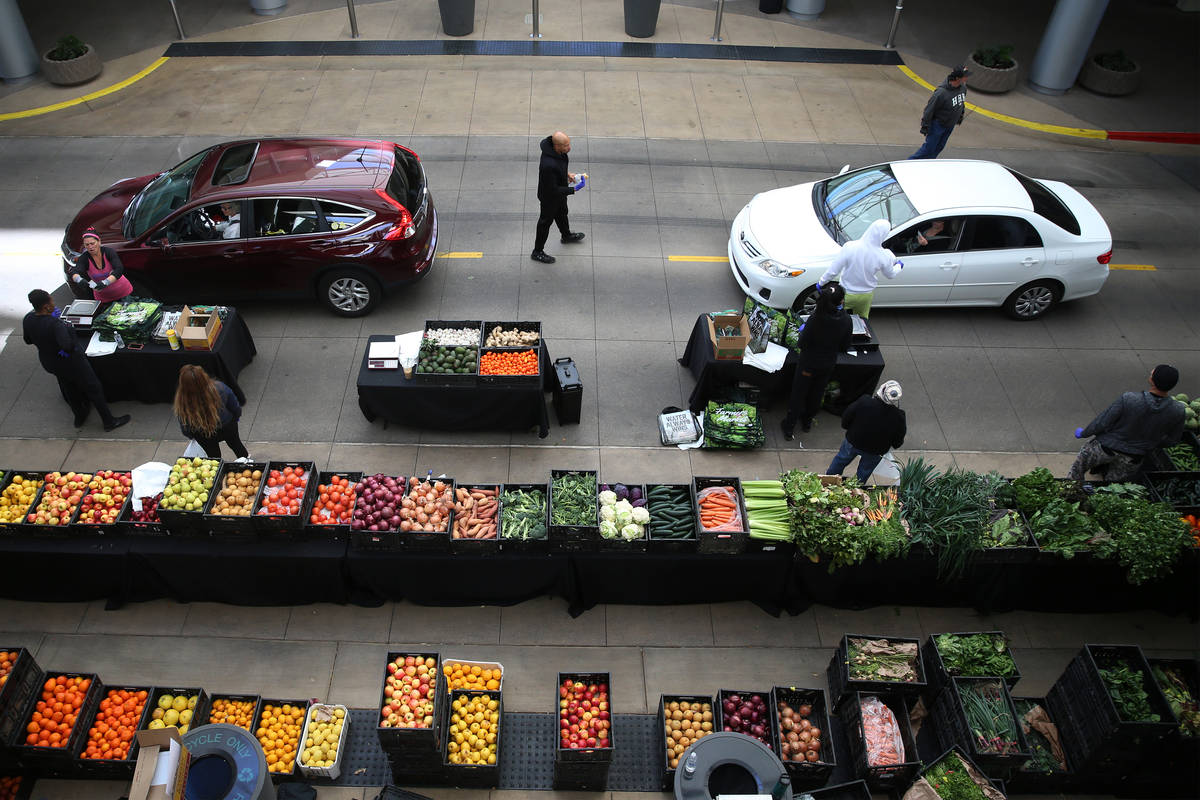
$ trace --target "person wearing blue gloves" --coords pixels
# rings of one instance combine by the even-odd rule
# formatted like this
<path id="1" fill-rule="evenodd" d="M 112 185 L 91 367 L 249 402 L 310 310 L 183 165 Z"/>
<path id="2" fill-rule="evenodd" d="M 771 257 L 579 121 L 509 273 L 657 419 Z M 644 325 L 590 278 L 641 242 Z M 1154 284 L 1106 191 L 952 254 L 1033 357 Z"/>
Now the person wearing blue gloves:
<path id="1" fill-rule="evenodd" d="M 24 342 L 37 346 L 39 360 L 44 369 L 57 379 L 63 398 L 73 410 L 75 427 L 82 427 L 93 405 L 100 414 L 105 432 L 111 431 L 128 423 L 131 418 L 128 414 L 114 418 L 107 404 L 102 386 L 80 346 L 74 331 L 67 323 L 59 319 L 59 313 L 49 293 L 37 288 L 27 295 L 33 309 L 23 319 Z"/>
<path id="2" fill-rule="evenodd" d="M 878 275 L 881 271 L 888 279 L 896 278 L 903 266 L 889 249 L 882 247 L 890 232 L 892 226 L 887 219 L 877 219 L 871 223 L 859 238 L 846 243 L 817 283 L 817 291 L 835 279 L 839 280 L 845 293 L 845 308 L 848 313 L 855 313 L 865 320 L 869 317 L 873 295 L 878 282 Z"/>
<path id="3" fill-rule="evenodd" d="M 584 232 L 571 232 L 568 218 L 567 197 L 586 186 L 586 176 L 568 172 L 570 139 L 563 131 L 558 131 L 540 142 L 541 155 L 538 174 L 537 196 L 540 206 L 540 212 L 536 227 L 535 242 L 531 259 L 546 264 L 554 264 L 555 258 L 544 251 L 551 224 L 557 224 L 563 243 L 578 243 L 585 238 Z"/>
<path id="4" fill-rule="evenodd" d="M 1103 480 L 1124 481 L 1134 476 L 1140 468 L 1145 455 L 1157 447 L 1177 442 L 1182 436 L 1185 419 L 1185 408 L 1168 394 L 1178 382 L 1179 372 L 1174 366 L 1159 364 L 1149 375 L 1149 389 L 1138 392 L 1126 392 L 1084 428 L 1077 428 L 1074 433 L 1076 439 L 1092 438 L 1082 446 L 1067 476 L 1070 480 L 1083 481 L 1089 472 L 1100 475 Z"/>

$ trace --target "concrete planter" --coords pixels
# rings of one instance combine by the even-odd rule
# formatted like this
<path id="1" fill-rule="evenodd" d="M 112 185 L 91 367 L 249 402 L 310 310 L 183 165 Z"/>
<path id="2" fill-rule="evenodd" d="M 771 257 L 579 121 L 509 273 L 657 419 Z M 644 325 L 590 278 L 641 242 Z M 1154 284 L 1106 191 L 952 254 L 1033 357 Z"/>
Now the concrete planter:
<path id="1" fill-rule="evenodd" d="M 253 12 L 259 15 L 276 15 L 282 12 L 285 8 L 287 4 L 287 0 L 250 0 L 250 5 Z"/>
<path id="2" fill-rule="evenodd" d="M 1017 87 L 1019 65 L 1016 60 L 1012 59 L 1013 65 L 1005 69 L 998 69 L 985 66 L 977 62 L 972 55 L 968 57 L 967 64 L 970 74 L 968 80 L 968 89 L 989 93 L 1005 93 Z"/>
<path id="3" fill-rule="evenodd" d="M 805 20 L 816 20 L 825 9 L 826 4 L 826 0 L 787 0 L 786 6 L 788 11 L 793 15 Z"/>
<path id="4" fill-rule="evenodd" d="M 66 86 L 80 84 L 92 80 L 101 74 L 103 63 L 99 58 L 94 48 L 89 44 L 85 53 L 77 58 L 66 60 L 52 60 L 47 57 L 51 51 L 44 52 L 41 59 L 41 72 L 51 84 Z"/>
<path id="5" fill-rule="evenodd" d="M 1135 69 L 1131 71 L 1120 71 L 1112 70 L 1100 65 L 1094 55 L 1086 59 L 1079 76 L 1078 81 L 1084 88 L 1099 94 L 1111 96 L 1119 96 L 1131 94 L 1140 86 L 1140 66 L 1135 64 Z"/>

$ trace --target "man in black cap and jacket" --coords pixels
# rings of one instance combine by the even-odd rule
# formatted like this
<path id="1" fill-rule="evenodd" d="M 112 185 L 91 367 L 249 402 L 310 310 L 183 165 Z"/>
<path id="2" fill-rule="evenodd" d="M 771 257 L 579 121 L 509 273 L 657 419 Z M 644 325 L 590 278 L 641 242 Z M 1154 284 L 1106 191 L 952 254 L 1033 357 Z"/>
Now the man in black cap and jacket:
<path id="1" fill-rule="evenodd" d="M 955 126 L 962 123 L 965 112 L 965 98 L 967 77 L 969 72 L 964 66 L 958 66 L 950 72 L 945 81 L 934 91 L 926 105 L 922 115 L 920 133 L 926 137 L 923 145 L 908 159 L 927 159 L 936 158 L 946 145 L 949 137 Z"/>
<path id="2" fill-rule="evenodd" d="M 537 223 L 535 243 L 531 258 L 542 263 L 552 264 L 556 259 L 543 251 L 552 222 L 558 226 L 562 243 L 577 243 L 584 239 L 584 232 L 570 232 L 568 217 L 567 197 L 575 192 L 576 175 L 568 171 L 570 139 L 564 132 L 558 131 L 540 142 L 541 156 L 539 166 L 537 195 L 540 205 L 540 215 Z"/>

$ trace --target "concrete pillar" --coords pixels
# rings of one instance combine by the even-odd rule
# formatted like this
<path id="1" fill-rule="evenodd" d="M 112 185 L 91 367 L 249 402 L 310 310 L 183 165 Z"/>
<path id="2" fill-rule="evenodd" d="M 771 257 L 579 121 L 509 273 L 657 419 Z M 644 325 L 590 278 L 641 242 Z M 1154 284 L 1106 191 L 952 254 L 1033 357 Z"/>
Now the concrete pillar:
<path id="1" fill-rule="evenodd" d="M 1058 0 L 1046 27 L 1032 63 L 1028 81 L 1032 89 L 1045 94 L 1062 95 L 1074 84 L 1108 4 L 1108 0 Z"/>
<path id="2" fill-rule="evenodd" d="M 21 82 L 37 73 L 40 61 L 22 16 L 15 0 L 0 0 L 0 78 L 7 82 Z"/>

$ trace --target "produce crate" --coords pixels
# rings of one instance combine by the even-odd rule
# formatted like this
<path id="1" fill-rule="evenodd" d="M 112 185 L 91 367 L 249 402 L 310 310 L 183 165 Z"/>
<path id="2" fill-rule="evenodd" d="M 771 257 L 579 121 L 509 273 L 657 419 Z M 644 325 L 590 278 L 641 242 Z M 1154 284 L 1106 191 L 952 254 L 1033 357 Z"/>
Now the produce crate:
<path id="1" fill-rule="evenodd" d="M 648 523 L 645 532 L 640 539 L 633 540 L 613 539 L 606 538 L 599 534 L 599 528 L 597 528 L 598 535 L 597 546 L 599 550 L 623 552 L 645 552 L 647 548 Z M 637 488 L 645 496 L 646 488 L 644 484 L 623 484 L 630 489 Z"/>
<path id="2" fill-rule="evenodd" d="M 538 363 L 538 371 L 532 374 L 478 374 L 478 381 L 482 384 L 497 386 L 528 386 L 540 384 L 542 379 L 540 362 L 541 350 L 539 346 L 531 346 L 529 347 L 494 347 L 481 349 L 479 355 L 479 365 L 478 369 L 482 369 L 482 362 L 485 355 L 491 353 L 519 353 L 530 351 L 534 353 Z"/>
<path id="3" fill-rule="evenodd" d="M 110 524 L 101 524 L 93 522 L 86 522 L 80 521 L 82 509 L 82 501 L 74 516 L 71 527 L 74 534 L 80 536 L 106 536 L 115 535 L 123 532 L 119 525 L 120 519 L 132 499 L 132 483 L 128 493 L 120 506 L 116 520 Z M 129 470 L 112 470 L 118 473 L 132 474 Z M 84 496 L 91 494 L 91 489 Z"/>
<path id="4" fill-rule="evenodd" d="M 505 330 L 511 330 L 515 329 L 519 331 L 537 333 L 539 338 L 536 343 L 526 346 L 538 349 L 542 341 L 542 327 L 540 322 L 534 321 L 517 322 L 499 321 L 489 321 L 485 320 L 483 324 L 482 337 L 481 343 L 484 347 L 488 347 L 487 342 L 487 338 L 495 327 L 498 326 Z"/>
<path id="5" fill-rule="evenodd" d="M 871 791 L 864 780 L 855 780 L 848 782 L 804 791 L 814 800 L 872 800 Z"/>
<path id="6" fill-rule="evenodd" d="M 938 695 L 931 708 L 931 715 L 937 740 L 941 749 L 948 749 L 956 745 L 969 755 L 989 776 L 1006 778 L 1025 763 L 1031 755 L 1028 744 L 1020 727 L 1014 704 L 1004 682 L 998 678 L 968 678 L 952 677 Z M 981 749 L 966 715 L 960 690 L 973 686 L 997 686 L 1016 728 L 1016 749 L 1007 753 L 997 753 Z"/>
<path id="7" fill-rule="evenodd" d="M 80 770 L 77 756 L 82 740 L 86 738 L 90 725 L 85 725 L 84 720 L 90 720 L 104 690 L 102 683 L 96 674 L 69 672 L 46 672 L 42 677 L 43 681 L 60 676 L 85 678 L 91 681 L 75 723 L 64 747 L 56 748 L 34 746 L 26 744 L 22 734 L 31 719 L 41 695 L 42 683 L 38 684 L 28 698 L 24 711 L 20 716 L 20 727 L 14 738 L 12 748 L 22 766 L 43 777 L 78 777 Z"/>
<path id="8" fill-rule="evenodd" d="M 447 666 L 455 663 L 469 667 L 478 667 L 500 672 L 499 685 L 494 691 L 503 691 L 503 676 L 504 666 L 498 662 L 486 662 L 455 658 L 447 656 L 439 662 L 439 668 L 442 672 L 444 688 L 447 693 L 458 691 L 481 691 L 483 690 L 451 689 L 446 671 Z"/>
<path id="9" fill-rule="evenodd" d="M 350 541 L 352 549 L 365 550 L 395 551 L 402 548 L 404 543 L 400 538 L 400 531 L 370 531 L 365 528 L 356 531 L 351 525 L 350 532 Z M 392 477 L 399 483 L 407 481 L 397 476 L 387 476 Z M 362 501 L 361 491 L 356 503 Z"/>
<path id="10" fill-rule="evenodd" d="M 598 519 L 599 521 L 598 499 L 594 500 L 596 508 L 596 523 L 591 525 L 583 524 L 577 525 L 553 524 L 554 499 L 554 480 L 563 476 L 576 474 L 591 478 L 593 498 L 597 496 L 596 472 L 581 470 L 552 470 L 549 487 L 548 506 L 549 523 L 548 530 L 551 549 L 560 552 L 576 552 L 593 551 L 598 548 L 599 536 Z"/>
<path id="11" fill-rule="evenodd" d="M 39 694 L 45 679 L 45 674 L 29 651 L 25 647 L 0 646 L 0 651 L 17 654 L 8 674 L 8 679 L 0 689 L 0 754 L 9 743 L 17 744 L 23 740 L 24 725 L 28 724 L 28 715 L 23 716 L 31 698 Z"/>
<path id="12" fill-rule="evenodd" d="M 1000 781 L 992 779 L 988 773 L 963 750 L 956 745 L 947 749 L 931 762 L 920 769 L 912 778 L 909 788 L 921 778 L 925 777 L 933 768 L 945 759 L 954 755 L 961 759 L 964 763 L 968 764 L 988 783 L 1003 796 L 1005 793 L 1004 784 Z M 898 796 L 903 796 L 908 790 L 901 791 Z"/>
<path id="13" fill-rule="evenodd" d="M 932 701 L 949 681 L 951 675 L 945 666 L 937 646 L 936 637 L 944 634 L 931 634 L 921 650 L 928 688 L 925 696 Z M 948 635 L 960 636 L 985 635 L 1002 640 L 1009 657 L 1013 659 L 1011 645 L 1006 635 L 1000 631 L 987 631 L 985 632 L 953 632 Z M 1002 677 L 1010 691 L 1017 683 L 1021 675 L 1013 658 L 1014 671 L 1012 675 Z M 994 677 L 992 676 L 980 675 L 966 677 Z"/>
<path id="14" fill-rule="evenodd" d="M 1075 777 L 1070 758 L 1064 745 L 1063 754 L 1067 761 L 1067 770 L 1058 769 L 1048 772 L 1031 769 L 1029 760 L 1012 772 L 1007 782 L 1009 790 L 1015 793 L 1057 793 L 1071 790 Z M 1021 697 L 1013 696 L 1013 700 L 1019 716 L 1018 723 L 1022 722 L 1023 717 L 1022 706 L 1029 702 L 1038 705 L 1045 710 L 1051 721 L 1057 725 L 1047 706 L 1045 698 L 1035 697 Z M 1033 743 L 1039 734 L 1031 731 L 1026 733 L 1026 738 L 1030 745 L 1031 753 L 1036 750 Z"/>
<path id="15" fill-rule="evenodd" d="M 728 715 L 725 711 L 724 704 L 732 696 L 736 696 L 740 699 L 756 695 L 760 696 L 766 705 L 767 711 L 767 719 L 761 721 L 767 730 L 767 741 L 763 742 L 778 758 L 779 754 L 778 727 L 778 720 L 772 703 L 770 690 L 743 690 L 720 689 L 715 697 L 714 713 L 715 721 L 714 730 L 724 732 Z"/>
<path id="16" fill-rule="evenodd" d="M 862 778 L 873 791 L 888 792 L 909 784 L 921 765 L 915 740 L 909 722 L 909 705 L 905 695 L 892 691 L 855 691 L 839 708 L 838 712 L 844 726 L 850 749 L 850 758 L 855 774 Z M 870 765 L 864 733 L 861 702 L 868 696 L 875 696 L 892 711 L 898 725 L 905 751 L 904 762 L 892 765 Z"/>
<path id="17" fill-rule="evenodd" d="M 147 706 L 151 714 L 145 718 L 145 724 L 148 725 L 154 709 L 158 706 L 159 700 L 165 695 L 177 696 L 182 694 L 189 698 L 193 696 L 199 696 L 196 705 L 191 708 L 193 715 L 189 730 L 203 723 L 196 720 L 207 720 L 209 715 L 210 699 L 206 691 L 202 688 L 185 688 L 158 686 L 151 692 Z"/>
<path id="18" fill-rule="evenodd" d="M 127 501 L 117 521 L 117 526 L 120 533 L 127 536 L 164 536 L 170 533 L 168 527 L 165 522 L 161 521 L 161 515 L 159 522 L 136 521 L 131 517 L 134 511 L 132 495 Z"/>
<path id="19" fill-rule="evenodd" d="M 546 499 L 546 515 L 544 519 L 547 534 L 546 538 L 533 539 L 505 538 L 503 522 L 504 502 L 500 500 L 498 511 L 501 521 L 498 527 L 498 535 L 500 551 L 531 552 L 548 552 L 550 548 L 549 531 L 549 486 L 545 483 L 536 484 L 524 483 L 507 483 L 501 485 L 501 499 L 505 492 L 518 490 L 523 491 L 541 491 Z"/>
<path id="20" fill-rule="evenodd" d="M 716 705 L 712 696 L 680 695 L 660 695 L 657 711 L 657 736 L 659 759 L 659 765 L 662 770 L 661 787 L 663 791 L 673 792 L 676 769 L 670 765 L 670 755 L 667 750 L 666 733 L 666 707 L 670 702 L 708 703 L 712 709 L 712 726 L 710 733 L 719 732 L 716 721 Z"/>
<path id="21" fill-rule="evenodd" d="M 1168 784 L 1165 789 L 1153 792 L 1160 795 L 1186 796 L 1195 792 L 1200 783 L 1200 736 L 1184 734 L 1178 726 L 1179 720 L 1172 707 L 1176 727 L 1160 744 L 1156 757 L 1152 763 L 1156 766 L 1149 771 L 1152 778 L 1167 779 Z M 1193 699 L 1200 701 L 1200 663 L 1192 659 L 1148 659 L 1152 671 L 1155 667 L 1170 668 L 1178 670 Z M 1166 698 L 1163 684 L 1155 677 L 1155 681 Z"/>
<path id="22" fill-rule="evenodd" d="M 567 762 L 555 760 L 553 766 L 552 788 L 561 790 L 590 791 L 598 792 L 606 791 L 608 787 L 608 778 L 611 762 L 593 763 Z"/>
<path id="23" fill-rule="evenodd" d="M 894 692 L 911 698 L 926 691 L 926 671 L 920 652 L 919 640 L 900 637 L 844 634 L 827 670 L 827 674 L 830 696 L 833 700 L 835 709 L 839 707 L 846 698 L 857 692 Z M 848 664 L 849 642 L 853 639 L 875 640 L 884 639 L 891 643 L 909 642 L 918 645 L 915 666 L 917 680 L 912 682 L 858 679 L 850 677 Z"/>
<path id="24" fill-rule="evenodd" d="M 1175 463 L 1167 453 L 1165 448 L 1154 449 L 1146 465 L 1150 470 L 1158 472 L 1186 472 L 1190 470 Z M 1195 435 L 1189 431 L 1185 431 L 1180 443 L 1190 448 L 1192 452 L 1200 456 L 1200 442 Z"/>
<path id="25" fill-rule="evenodd" d="M 315 502 L 306 518 L 304 530 L 306 538 L 312 541 L 346 541 L 350 534 L 350 524 L 313 524 L 309 519 L 310 514 L 316 511 Z M 359 471 L 324 471 L 318 473 L 317 486 L 319 495 L 319 487 L 326 484 L 336 476 L 344 478 L 355 484 L 361 481 L 363 473 Z M 353 504 L 349 510 L 353 513 Z"/>
<path id="26" fill-rule="evenodd" d="M 26 508 L 18 520 L 10 523 L 0 523 L 0 534 L 16 534 L 27 535 L 27 529 L 34 526 L 27 525 L 24 521 L 31 509 L 35 508 L 40 499 L 41 491 L 40 485 L 29 507 Z M 27 480 L 44 481 L 45 472 L 31 471 L 8 470 L 0 484 L 0 493 L 9 487 L 14 477 L 19 476 Z"/>
<path id="27" fill-rule="evenodd" d="M 226 463 L 217 459 L 218 463 L 217 473 L 214 478 L 214 484 L 200 510 L 194 511 L 184 511 L 161 508 L 161 502 L 158 512 L 159 518 L 167 528 L 169 535 L 190 538 L 210 538 L 210 531 L 204 514 L 213 496 L 219 491 L 221 475 Z"/>
<path id="28" fill-rule="evenodd" d="M 266 484 L 268 472 L 267 467 L 269 462 L 226 462 L 222 464 L 215 480 L 213 488 L 205 505 L 203 515 L 204 523 L 214 536 L 243 540 L 255 537 L 257 529 L 257 524 L 253 516 L 253 509 L 257 507 L 258 497 Z M 240 472 L 247 469 L 261 471 L 261 476 L 254 488 L 254 501 L 251 507 L 252 513 L 248 516 L 232 516 L 216 514 L 212 510 L 217 503 L 217 499 L 224 486 L 225 477 L 231 472 Z"/>
<path id="29" fill-rule="evenodd" d="M 667 486 L 684 490 L 687 497 L 687 516 L 691 529 L 690 538 L 656 538 L 655 533 L 654 511 L 648 500 L 648 508 L 652 517 L 647 532 L 647 548 L 649 552 L 694 552 L 697 547 L 694 491 L 691 484 L 648 484 L 646 488 L 648 492 L 660 486 Z"/>
<path id="30" fill-rule="evenodd" d="M 693 496 L 697 498 L 694 506 L 698 536 L 697 552 L 711 554 L 740 554 L 745 551 L 749 537 L 747 517 L 740 481 L 737 477 L 705 477 L 695 476 L 692 483 Z M 701 491 L 714 486 L 731 486 L 735 492 L 742 523 L 742 531 L 706 531 L 701 524 L 698 497 Z"/>
<path id="31" fill-rule="evenodd" d="M 616 744 L 615 731 L 615 711 L 610 673 L 560 673 L 557 680 L 553 706 L 556 710 L 554 732 L 555 764 L 566 764 L 572 767 L 585 767 L 576 774 L 588 771 L 586 767 L 602 764 L 606 767 L 612 762 Z M 557 711 L 561 697 L 559 690 L 568 679 L 574 682 L 586 684 L 607 685 L 610 721 L 610 746 L 579 749 L 564 748 L 560 746 L 558 716 Z M 570 767 L 562 772 L 565 777 L 572 773 Z"/>
<path id="32" fill-rule="evenodd" d="M 496 788 L 499 783 L 499 765 L 502 754 L 504 717 L 503 708 L 503 697 L 501 691 L 457 690 L 448 693 L 448 702 L 444 703 L 446 742 L 442 754 L 442 767 L 447 785 L 460 788 Z M 454 743 L 451 737 L 450 728 L 453 713 L 452 702 L 463 695 L 469 698 L 482 697 L 497 701 L 499 708 L 496 736 L 496 764 L 455 764 L 450 761 L 450 746 Z"/>
<path id="33" fill-rule="evenodd" d="M 435 355 L 466 355 L 468 351 L 473 351 L 475 356 L 475 367 L 466 373 L 454 372 L 419 372 L 414 369 L 412 379 L 418 382 L 431 385 L 466 387 L 473 387 L 479 382 L 480 378 L 478 374 L 478 362 L 483 351 L 477 347 L 473 348 L 462 346 L 439 346 L 434 347 L 433 351 Z M 459 349 L 463 353 L 456 353 Z"/>
<path id="34" fill-rule="evenodd" d="M 216 702 L 222 700 L 248 702 L 253 704 L 251 715 L 249 731 L 253 734 L 255 725 L 261 714 L 262 698 L 258 695 L 220 694 L 214 694 L 209 699 L 208 707 L 203 718 L 193 724 L 192 729 L 209 724 L 215 724 L 212 716 Z"/>
<path id="35" fill-rule="evenodd" d="M 435 329 L 458 329 L 473 328 L 481 334 L 477 337 L 474 345 L 477 349 L 483 346 L 482 330 L 483 326 L 483 321 L 478 320 L 426 320 L 422 334 L 422 341 L 426 338 L 430 330 Z"/>
<path id="36" fill-rule="evenodd" d="M 448 517 L 444 520 L 445 530 L 433 532 L 419 531 L 399 531 L 401 539 L 401 548 L 417 552 L 448 552 L 450 547 L 450 531 L 453 524 L 453 511 L 450 511 Z M 454 479 L 449 477 L 432 477 L 423 478 L 416 476 L 420 481 L 439 482 L 449 486 L 452 494 L 456 486 Z M 410 485 L 405 492 L 412 490 Z"/>
<path id="37" fill-rule="evenodd" d="M 309 779 L 320 779 L 335 780 L 340 776 L 346 752 L 349 748 L 351 716 L 350 710 L 345 705 L 318 703 L 310 705 L 306 711 L 304 724 L 297 753 L 296 765 L 303 776 Z M 309 737 L 309 729 L 314 709 L 320 708 L 341 709 L 344 713 L 342 730 L 338 740 L 338 748 L 335 763 L 330 767 L 305 766 L 301 761 L 304 745 Z"/>
<path id="38" fill-rule="evenodd" d="M 30 800 L 34 784 L 37 779 L 35 775 L 29 774 L 21 774 L 19 767 L 6 768 L 0 774 L 0 789 L 6 789 L 15 793 L 8 795 L 12 800 Z M 14 782 L 6 785 L 6 781 Z M 0 796 L 4 796 L 1 792 Z"/>
<path id="39" fill-rule="evenodd" d="M 251 729 L 251 735 L 255 735 L 260 725 L 264 711 L 266 706 L 280 707 L 286 705 L 303 708 L 306 721 L 309 707 L 313 704 L 311 699 L 284 699 L 263 697 L 259 705 L 256 718 Z M 294 781 L 303 777 L 299 768 L 299 755 L 303 748 L 304 740 L 303 729 L 297 747 L 297 756 L 290 764 L 291 769 L 287 772 L 275 772 L 269 773 L 273 783 L 281 783 Z"/>
<path id="40" fill-rule="evenodd" d="M 111 686 L 104 686 L 95 706 L 87 717 L 79 716 L 79 722 L 85 726 L 85 736 L 79 740 L 78 749 L 73 752 L 73 757 L 79 761 L 78 771 L 81 777 L 92 779 L 112 779 L 131 780 L 137 760 L 139 747 L 136 737 L 132 741 L 129 753 L 124 759 L 86 759 L 81 756 L 86 748 L 88 737 L 100 710 L 100 704 L 112 690 L 145 691 L 149 694 L 135 729 L 142 730 L 149 724 L 152 711 L 151 700 L 152 687 L 146 686 L 133 687 Z"/>
<path id="41" fill-rule="evenodd" d="M 1046 697 L 1050 714 L 1057 722 L 1061 739 L 1077 773 L 1096 776 L 1123 775 L 1147 760 L 1175 728 L 1174 718 L 1168 704 L 1150 673 L 1149 666 L 1140 648 L 1133 645 L 1100 645 L 1086 644 L 1072 660 L 1062 675 L 1051 688 Z M 1160 722 L 1128 722 L 1121 719 L 1098 670 L 1121 660 L 1143 675 L 1143 683 L 1152 712 L 1159 714 Z"/>
<path id="42" fill-rule="evenodd" d="M 1181 515 L 1190 514 L 1200 514 L 1200 472 L 1148 472 L 1145 476 L 1153 498 L 1169 504 Z M 1168 481 L 1178 482 L 1183 481 L 1192 482 L 1198 487 L 1191 498 L 1181 500 L 1173 496 L 1164 489 Z"/>
<path id="43" fill-rule="evenodd" d="M 785 687 L 775 686 L 771 691 L 770 705 L 775 722 L 775 736 L 778 746 L 777 754 L 781 755 L 787 738 L 782 731 L 783 714 L 780 704 L 784 703 L 795 712 L 801 705 L 808 705 L 812 708 L 807 720 L 822 731 L 822 746 L 818 762 L 807 762 L 783 761 L 784 766 L 792 782 L 793 789 L 818 788 L 828 783 L 836 767 L 836 754 L 826 693 L 823 689 Z"/>
<path id="44" fill-rule="evenodd" d="M 500 548 L 499 507 L 499 497 L 502 487 L 498 484 L 486 484 L 482 485 L 465 485 L 456 488 L 471 491 L 480 489 L 487 490 L 495 490 L 497 503 L 497 521 L 496 537 L 489 539 L 479 539 L 453 538 L 452 532 L 449 545 L 451 552 L 457 554 L 493 554 L 499 552 Z M 456 511 L 455 519 L 452 523 L 457 521 L 458 516 Z"/>
<path id="45" fill-rule="evenodd" d="M 1028 542 L 1022 546 L 992 547 L 984 548 L 969 555 L 970 563 L 974 565 L 1009 564 L 1029 564 L 1037 559 L 1039 552 L 1039 547 L 1026 517 L 1021 511 L 1015 509 L 1003 509 L 997 508 L 990 514 L 988 527 L 1003 514 L 1007 514 L 1011 510 L 1015 511 L 1019 516 Z"/>
<path id="46" fill-rule="evenodd" d="M 317 493 L 319 475 L 315 469 L 315 462 L 270 461 L 264 471 L 264 478 L 252 510 L 252 523 L 261 538 L 295 541 L 304 539 L 303 531 Z M 264 493 L 268 488 L 270 470 L 282 471 L 288 467 L 302 467 L 307 481 L 303 495 L 300 499 L 300 509 L 297 515 L 259 515 L 263 506 Z"/>
<path id="47" fill-rule="evenodd" d="M 23 516 L 24 521 L 16 524 L 15 531 L 23 537 L 42 539 L 59 539 L 68 537 L 68 526 L 52 526 L 33 523 L 28 521 L 29 514 L 34 514 L 41 502 L 45 490 L 44 477 L 43 473 L 43 483 L 38 489 L 32 503 L 26 510 Z"/>
<path id="48" fill-rule="evenodd" d="M 411 656 L 425 659 L 434 658 L 436 674 L 432 728 L 404 728 L 382 727 L 377 723 L 376 731 L 382 749 L 402 761 L 407 757 L 421 757 L 430 754 L 437 764 L 444 741 L 442 722 L 445 690 L 445 679 L 441 670 L 442 660 L 438 652 L 420 652 L 389 651 L 382 676 L 380 697 L 377 708 L 382 709 L 387 703 L 386 691 L 388 671 L 387 666 L 397 658 Z"/>

